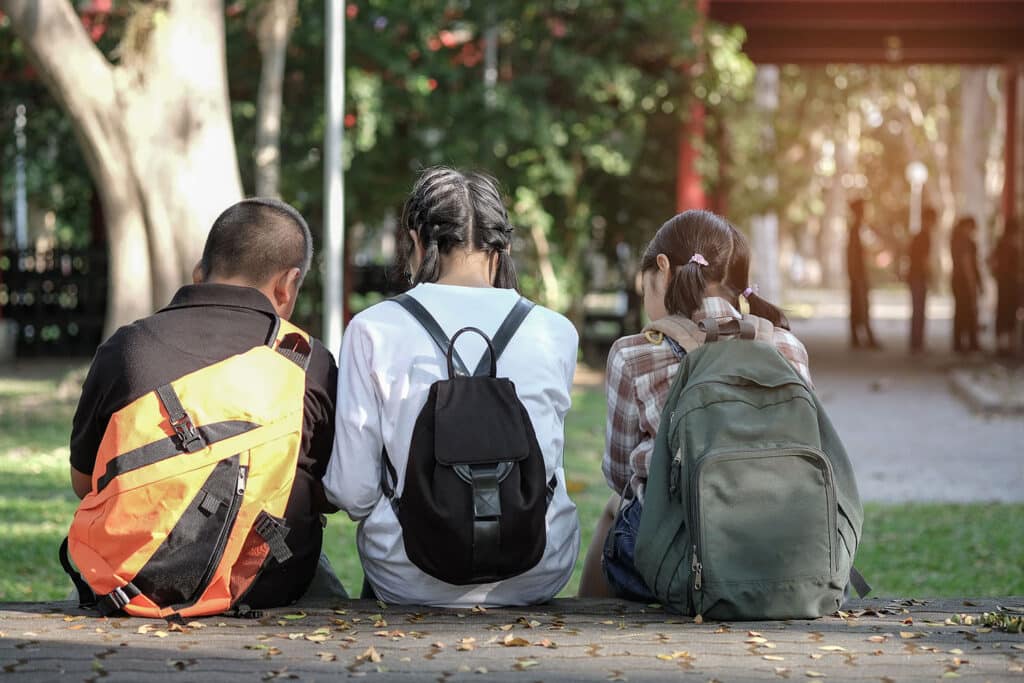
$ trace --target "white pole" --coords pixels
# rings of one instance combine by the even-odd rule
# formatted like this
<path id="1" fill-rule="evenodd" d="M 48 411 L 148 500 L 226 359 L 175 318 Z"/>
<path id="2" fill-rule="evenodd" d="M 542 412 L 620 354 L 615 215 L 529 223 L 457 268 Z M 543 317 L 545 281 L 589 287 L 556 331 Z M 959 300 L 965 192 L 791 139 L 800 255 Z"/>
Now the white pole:
<path id="1" fill-rule="evenodd" d="M 324 338 L 327 348 L 334 353 L 339 353 L 343 331 L 344 207 L 342 153 L 343 117 L 345 94 L 344 71 L 345 32 L 344 15 L 345 4 L 343 0 L 325 0 L 327 38 L 326 43 L 326 123 L 324 153 L 324 285 L 323 296 L 324 318 Z"/>
<path id="2" fill-rule="evenodd" d="M 493 6 L 489 6 L 487 10 L 487 20 L 488 26 L 484 34 L 485 55 L 484 64 L 485 105 L 489 108 L 493 108 L 495 104 L 495 87 L 498 75 L 497 59 L 498 53 L 498 41 L 499 35 Z"/>
<path id="3" fill-rule="evenodd" d="M 15 184 L 14 223 L 15 245 L 17 249 L 24 250 L 28 248 L 27 218 L 27 203 L 25 161 L 26 139 L 24 130 L 27 122 L 25 105 L 19 104 L 16 108 L 16 112 L 14 128 L 16 148 L 15 161 Z"/>

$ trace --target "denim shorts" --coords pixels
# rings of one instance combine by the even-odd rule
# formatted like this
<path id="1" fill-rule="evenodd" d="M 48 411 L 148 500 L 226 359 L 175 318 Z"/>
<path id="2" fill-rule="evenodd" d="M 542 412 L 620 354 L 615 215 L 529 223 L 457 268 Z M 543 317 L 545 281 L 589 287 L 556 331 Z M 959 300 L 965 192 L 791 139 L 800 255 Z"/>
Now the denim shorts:
<path id="1" fill-rule="evenodd" d="M 642 510 L 642 505 L 637 497 L 633 499 L 620 509 L 609 532 L 603 549 L 602 568 L 607 581 L 617 597 L 628 600 L 647 603 L 658 602 L 636 569 L 634 564 L 635 548 Z"/>

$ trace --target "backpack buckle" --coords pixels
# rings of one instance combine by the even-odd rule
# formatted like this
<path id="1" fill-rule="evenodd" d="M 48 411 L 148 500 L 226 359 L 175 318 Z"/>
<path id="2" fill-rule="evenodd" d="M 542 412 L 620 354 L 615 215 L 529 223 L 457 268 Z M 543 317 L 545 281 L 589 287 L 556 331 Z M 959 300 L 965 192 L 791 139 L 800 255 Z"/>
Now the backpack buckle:
<path id="1" fill-rule="evenodd" d="M 203 446 L 203 440 L 195 426 L 190 416 L 186 413 L 182 413 L 179 417 L 170 420 L 171 427 L 182 442 L 182 448 L 187 452 L 194 452 L 200 450 Z"/>
<path id="2" fill-rule="evenodd" d="M 97 608 L 102 616 L 108 616 L 121 610 L 130 603 L 131 599 L 141 594 L 141 591 L 133 584 L 129 583 L 124 586 L 116 588 L 114 591 L 100 597 L 97 601 Z"/>

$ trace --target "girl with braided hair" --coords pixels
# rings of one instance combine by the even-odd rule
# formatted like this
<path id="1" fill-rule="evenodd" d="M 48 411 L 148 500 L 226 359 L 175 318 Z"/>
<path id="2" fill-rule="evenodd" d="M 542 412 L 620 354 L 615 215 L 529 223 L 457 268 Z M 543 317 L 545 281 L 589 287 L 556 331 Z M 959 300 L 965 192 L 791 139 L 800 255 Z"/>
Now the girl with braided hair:
<path id="1" fill-rule="evenodd" d="M 546 509 L 546 547 L 535 567 L 505 580 L 484 584 L 450 585 L 422 571 L 408 557 L 399 520 L 386 490 L 395 485 L 394 498 L 400 501 L 415 423 L 433 382 L 448 379 L 447 361 L 430 335 L 398 302 L 384 301 L 356 315 L 345 332 L 340 353 L 335 445 L 323 482 L 328 499 L 360 523 L 356 541 L 369 589 L 387 603 L 456 606 L 522 605 L 545 602 L 558 593 L 570 579 L 580 546 L 577 511 L 567 494 L 563 467 L 564 419 L 569 407 L 578 343 L 576 330 L 566 318 L 541 306 L 533 306 L 497 360 L 497 375 L 510 378 L 533 426 L 553 492 Z M 407 295 L 429 312 L 449 339 L 461 328 L 475 326 L 491 337 L 520 299 L 516 272 L 511 255 L 512 229 L 496 181 L 487 175 L 438 166 L 422 172 L 406 202 L 401 219 L 399 264 L 414 285 Z M 458 337 L 458 352 L 471 369 L 487 353 L 484 340 L 475 334 Z M 395 472 L 386 471 L 389 460 Z"/>

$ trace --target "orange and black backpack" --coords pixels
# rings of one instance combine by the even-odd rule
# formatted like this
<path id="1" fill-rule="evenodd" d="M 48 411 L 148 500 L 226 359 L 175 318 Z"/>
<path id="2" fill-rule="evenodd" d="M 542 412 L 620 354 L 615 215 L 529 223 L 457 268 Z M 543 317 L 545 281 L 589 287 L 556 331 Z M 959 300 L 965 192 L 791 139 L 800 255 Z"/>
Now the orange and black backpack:
<path id="1" fill-rule="evenodd" d="M 243 604 L 245 595 L 269 561 L 285 562 L 290 556 L 284 512 L 293 487 L 302 432 L 305 373 L 311 352 L 310 336 L 293 325 L 276 318 L 267 343 L 181 377 L 138 398 L 112 415 L 101 442 L 92 477 L 92 488 L 80 504 L 60 551 L 61 563 L 75 583 L 82 605 L 94 607 L 104 616 L 120 610 L 134 616 L 165 618 L 175 615 L 189 617 L 222 613 Z M 68 555 L 80 572 L 72 569 Z"/>

